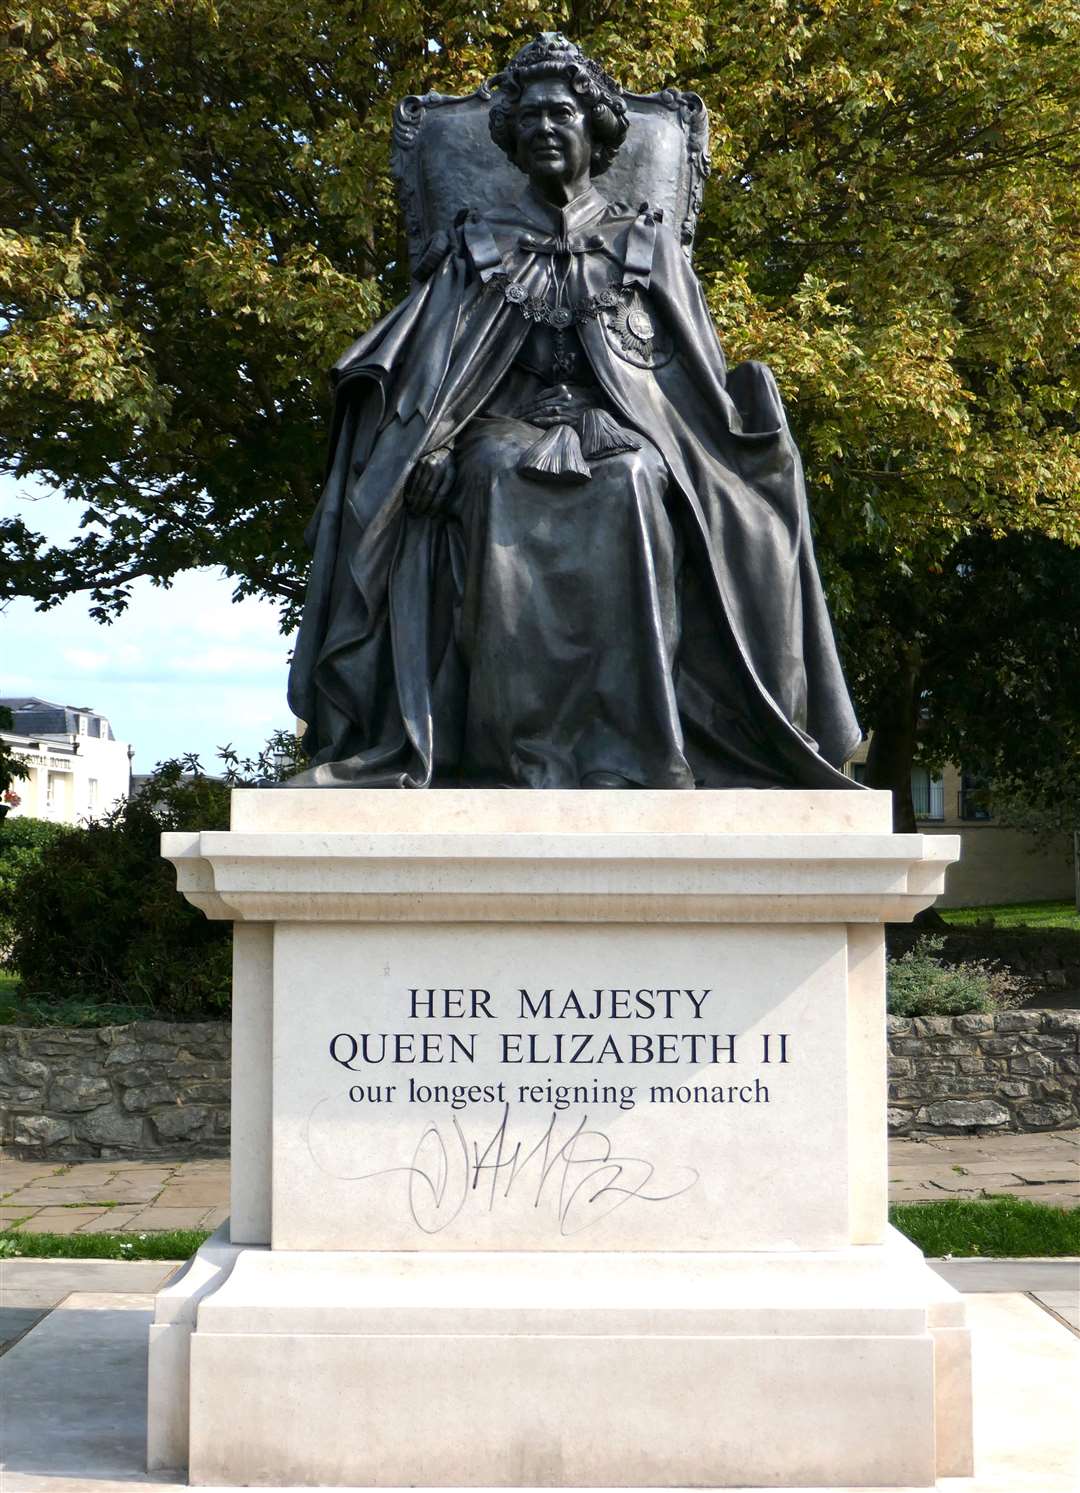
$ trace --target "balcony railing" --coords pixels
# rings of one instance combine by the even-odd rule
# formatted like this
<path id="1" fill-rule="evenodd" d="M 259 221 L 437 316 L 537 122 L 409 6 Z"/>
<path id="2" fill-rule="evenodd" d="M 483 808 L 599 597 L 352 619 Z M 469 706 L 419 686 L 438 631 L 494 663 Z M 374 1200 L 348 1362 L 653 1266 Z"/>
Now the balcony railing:
<path id="1" fill-rule="evenodd" d="M 941 781 L 916 781 L 911 784 L 915 817 L 919 819 L 944 820 L 944 787 Z"/>

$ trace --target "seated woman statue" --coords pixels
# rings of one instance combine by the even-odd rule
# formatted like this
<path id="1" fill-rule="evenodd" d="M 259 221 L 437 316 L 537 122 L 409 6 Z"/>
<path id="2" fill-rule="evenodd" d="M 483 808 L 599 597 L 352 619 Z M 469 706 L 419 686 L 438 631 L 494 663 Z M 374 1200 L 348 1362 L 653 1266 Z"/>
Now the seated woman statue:
<path id="1" fill-rule="evenodd" d="M 290 682 L 290 705 L 305 722 L 313 765 L 292 784 L 425 787 L 442 784 L 537 787 L 854 787 L 838 770 L 861 738 L 842 677 L 814 559 L 800 462 L 771 373 L 748 362 L 729 374 L 700 289 L 677 240 L 647 207 L 607 201 L 595 185 L 625 140 L 629 114 L 617 84 L 562 36 L 548 33 L 524 48 L 496 81 L 490 135 L 528 179 L 519 198 L 484 214 L 468 212 L 429 246 L 413 293 L 339 360 L 331 471 L 308 537 L 315 556 Z"/>

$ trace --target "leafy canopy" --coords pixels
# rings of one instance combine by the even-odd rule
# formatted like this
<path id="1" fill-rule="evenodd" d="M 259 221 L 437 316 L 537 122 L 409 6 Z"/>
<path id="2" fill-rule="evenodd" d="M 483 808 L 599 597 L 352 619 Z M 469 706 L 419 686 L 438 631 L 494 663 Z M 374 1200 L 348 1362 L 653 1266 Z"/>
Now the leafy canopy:
<path id="1" fill-rule="evenodd" d="M 838 616 L 859 615 L 859 577 L 926 575 L 968 533 L 1034 532 L 1080 543 L 1077 433 L 1080 242 L 1076 164 L 1080 94 L 1077 11 L 1047 0 L 666 0 L 646 8 L 620 0 L 546 7 L 524 0 L 487 6 L 322 0 L 18 0 L 5 6 L 0 83 L 0 471 L 42 474 L 80 504 L 83 529 L 70 549 L 50 547 L 17 519 L 0 526 L 0 595 L 29 594 L 45 605 L 85 588 L 103 617 L 122 607 L 137 574 L 163 582 L 192 565 L 224 566 L 241 592 L 274 596 L 294 618 L 306 565 L 300 537 L 317 492 L 328 408 L 324 369 L 351 339 L 402 294 L 408 280 L 388 160 L 392 103 L 410 91 L 463 92 L 480 82 L 530 33 L 558 25 L 600 55 L 627 87 L 649 90 L 671 83 L 699 90 L 711 108 L 713 168 L 695 261 L 731 359 L 756 356 L 772 363 L 801 433 L 824 567 Z"/>

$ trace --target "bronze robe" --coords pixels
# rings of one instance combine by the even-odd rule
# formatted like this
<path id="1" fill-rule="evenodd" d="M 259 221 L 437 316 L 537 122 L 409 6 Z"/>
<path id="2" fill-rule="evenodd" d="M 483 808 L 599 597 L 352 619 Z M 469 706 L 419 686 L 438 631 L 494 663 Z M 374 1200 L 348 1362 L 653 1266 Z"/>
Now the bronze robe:
<path id="1" fill-rule="evenodd" d="M 728 373 L 700 288 L 676 240 L 647 213 L 608 203 L 592 188 L 561 212 L 531 194 L 497 212 L 469 216 L 430 255 L 430 276 L 338 362 L 330 473 L 308 536 L 315 557 L 290 679 L 290 705 L 309 726 L 305 742 L 315 765 L 293 783 L 428 786 L 434 782 L 573 787 L 590 771 L 613 771 L 647 787 L 752 786 L 854 787 L 839 769 L 861 738 L 839 665 L 813 553 L 801 465 L 774 381 L 765 366 L 749 362 Z M 539 430 L 521 421 L 514 402 L 530 302 L 549 303 L 555 262 L 599 402 L 636 438 L 639 450 L 590 462 L 592 477 L 577 488 L 526 480 L 516 467 Z M 446 443 L 455 447 L 459 478 L 452 503 L 436 517 L 413 514 L 404 503 L 405 482 L 420 455 Z"/>

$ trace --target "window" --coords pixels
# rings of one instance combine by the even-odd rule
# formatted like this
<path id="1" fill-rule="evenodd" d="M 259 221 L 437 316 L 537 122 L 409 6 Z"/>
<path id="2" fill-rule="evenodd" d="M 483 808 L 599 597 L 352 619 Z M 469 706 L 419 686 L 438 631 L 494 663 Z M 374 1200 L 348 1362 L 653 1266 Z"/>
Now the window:
<path id="1" fill-rule="evenodd" d="M 958 816 L 964 821 L 985 821 L 993 818 L 990 790 L 984 779 L 980 775 L 964 770 L 961 779 L 961 787 L 958 796 Z"/>
<path id="2" fill-rule="evenodd" d="M 911 776 L 912 795 L 915 817 L 919 819 L 944 820 L 944 785 L 941 776 L 931 778 L 928 769 L 920 765 L 912 767 Z"/>

